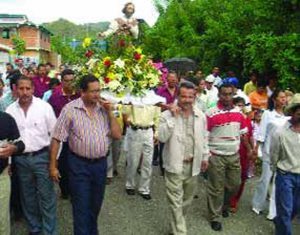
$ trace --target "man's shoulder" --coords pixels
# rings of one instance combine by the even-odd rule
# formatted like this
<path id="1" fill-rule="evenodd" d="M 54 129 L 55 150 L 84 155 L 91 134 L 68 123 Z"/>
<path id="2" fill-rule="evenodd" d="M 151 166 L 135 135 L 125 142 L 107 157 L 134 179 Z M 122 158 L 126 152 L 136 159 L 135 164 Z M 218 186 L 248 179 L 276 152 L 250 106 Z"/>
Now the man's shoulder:
<path id="1" fill-rule="evenodd" d="M 64 109 L 70 110 L 81 107 L 80 105 L 81 101 L 80 98 L 81 100 L 80 96 L 79 98 L 77 98 L 71 101 L 64 106 Z"/>

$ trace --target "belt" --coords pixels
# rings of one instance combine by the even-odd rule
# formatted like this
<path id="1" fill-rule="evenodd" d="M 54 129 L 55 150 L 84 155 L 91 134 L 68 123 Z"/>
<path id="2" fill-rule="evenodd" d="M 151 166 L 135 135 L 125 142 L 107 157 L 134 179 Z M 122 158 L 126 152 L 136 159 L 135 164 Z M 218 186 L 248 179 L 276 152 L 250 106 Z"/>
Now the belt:
<path id="1" fill-rule="evenodd" d="M 183 163 L 192 163 L 193 162 L 193 158 L 187 158 L 189 159 L 185 159 L 184 158 Z"/>
<path id="2" fill-rule="evenodd" d="M 103 156 L 96 158 L 89 158 L 82 156 L 81 156 L 77 154 L 72 151 L 70 151 L 72 155 L 73 155 L 77 158 L 78 158 L 83 161 L 91 163 L 96 162 L 103 161 L 101 160 L 106 159 L 106 156 L 107 158 L 109 154 L 109 150 L 108 153 L 104 156 Z"/>
<path id="3" fill-rule="evenodd" d="M 147 130 L 154 127 L 153 125 L 149 126 L 142 126 L 132 125 L 133 124 L 130 125 L 131 129 L 136 131 L 137 130 Z"/>
<path id="4" fill-rule="evenodd" d="M 20 154 L 23 156 L 27 156 L 32 157 L 42 153 L 46 151 L 48 151 L 49 147 L 47 146 L 37 151 L 29 152 Z"/>

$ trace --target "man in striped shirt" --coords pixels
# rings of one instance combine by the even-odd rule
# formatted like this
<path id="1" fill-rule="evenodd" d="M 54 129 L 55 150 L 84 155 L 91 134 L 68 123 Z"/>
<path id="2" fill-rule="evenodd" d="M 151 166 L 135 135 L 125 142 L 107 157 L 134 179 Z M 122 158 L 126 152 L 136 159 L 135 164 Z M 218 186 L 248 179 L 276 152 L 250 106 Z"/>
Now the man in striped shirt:
<path id="1" fill-rule="evenodd" d="M 111 138 L 121 139 L 121 130 L 112 111 L 112 105 L 108 102 L 100 99 L 100 85 L 98 79 L 91 75 L 88 75 L 83 77 L 80 83 L 81 97 L 67 104 L 63 109 L 59 117 L 53 133 L 50 151 L 50 176 L 54 181 L 58 181 L 60 176 L 57 167 L 56 155 L 57 157 L 60 142 L 68 140 L 70 152 L 68 157 L 69 175 L 69 183 L 72 202 L 74 220 L 73 225 L 75 235 L 98 235 L 97 222 L 97 218 L 100 211 L 104 195 L 107 166 L 107 157 Z"/>
<path id="2" fill-rule="evenodd" d="M 208 195 L 208 203 L 209 219 L 213 230 L 218 231 L 222 230 L 222 224 L 218 221 L 222 211 L 224 211 L 223 216 L 227 218 L 228 212 L 229 200 L 231 195 L 235 194 L 240 184 L 240 164 L 238 150 L 239 152 L 240 140 L 244 142 L 247 147 L 248 155 L 249 157 L 252 151 L 246 136 L 247 130 L 244 117 L 237 107 L 235 109 L 232 103 L 234 92 L 232 85 L 226 84 L 219 87 L 219 100 L 217 106 L 208 110 L 207 113 L 207 122 L 209 134 L 209 147 L 211 155 L 209 160 L 208 175 L 208 187 L 207 191 Z M 223 202 L 225 185 L 229 193 L 226 198 L 228 199 Z"/>

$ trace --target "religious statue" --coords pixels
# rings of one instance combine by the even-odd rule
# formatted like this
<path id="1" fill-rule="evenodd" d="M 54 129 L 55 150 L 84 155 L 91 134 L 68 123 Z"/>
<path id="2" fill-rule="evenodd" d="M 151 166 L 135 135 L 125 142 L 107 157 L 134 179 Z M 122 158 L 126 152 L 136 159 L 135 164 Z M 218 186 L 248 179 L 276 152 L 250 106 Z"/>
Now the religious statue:
<path id="1" fill-rule="evenodd" d="M 122 11 L 124 14 L 124 16 L 119 18 L 114 19 L 110 24 L 108 30 L 99 33 L 99 37 L 107 37 L 113 34 L 118 35 L 122 34 L 126 35 L 130 35 L 135 39 L 139 38 L 138 37 L 139 31 L 137 18 L 136 20 L 133 16 L 133 15 L 135 11 L 135 7 L 133 3 L 129 2 L 124 5 L 124 7 Z"/>

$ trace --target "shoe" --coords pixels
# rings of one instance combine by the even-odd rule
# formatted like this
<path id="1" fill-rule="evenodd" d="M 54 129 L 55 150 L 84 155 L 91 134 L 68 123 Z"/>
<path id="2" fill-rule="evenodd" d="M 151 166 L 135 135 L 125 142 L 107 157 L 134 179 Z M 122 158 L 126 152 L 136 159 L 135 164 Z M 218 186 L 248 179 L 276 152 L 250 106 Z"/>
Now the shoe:
<path id="1" fill-rule="evenodd" d="M 151 200 L 152 198 L 150 194 L 141 194 L 140 192 L 140 196 L 144 199 L 147 200 Z"/>
<path id="2" fill-rule="evenodd" d="M 160 163 L 156 160 L 152 162 L 153 167 L 154 166 L 158 166 L 159 164 Z"/>
<path id="3" fill-rule="evenodd" d="M 133 189 L 126 189 L 126 193 L 129 195 L 135 195 L 135 190 Z"/>
<path id="4" fill-rule="evenodd" d="M 141 170 L 140 166 L 137 170 L 137 172 L 140 176 L 141 174 Z"/>
<path id="5" fill-rule="evenodd" d="M 274 220 L 275 216 L 271 216 L 269 213 L 266 218 L 267 220 L 272 221 Z"/>
<path id="6" fill-rule="evenodd" d="M 222 229 L 222 224 L 220 222 L 216 221 L 212 221 L 211 223 L 210 221 L 211 228 L 215 231 L 221 231 Z"/>
<path id="7" fill-rule="evenodd" d="M 262 212 L 257 209 L 253 207 L 252 210 L 254 213 L 258 215 L 261 214 L 261 213 Z"/>
<path id="8" fill-rule="evenodd" d="M 229 213 L 228 210 L 223 210 L 222 213 L 222 217 L 224 218 L 228 218 L 229 217 Z"/>
<path id="9" fill-rule="evenodd" d="M 119 175 L 118 171 L 116 170 L 113 171 L 113 176 L 115 176 L 115 177 Z"/>

